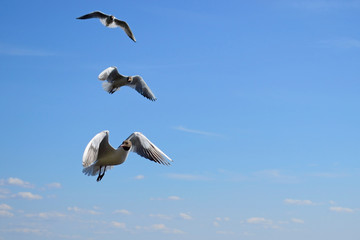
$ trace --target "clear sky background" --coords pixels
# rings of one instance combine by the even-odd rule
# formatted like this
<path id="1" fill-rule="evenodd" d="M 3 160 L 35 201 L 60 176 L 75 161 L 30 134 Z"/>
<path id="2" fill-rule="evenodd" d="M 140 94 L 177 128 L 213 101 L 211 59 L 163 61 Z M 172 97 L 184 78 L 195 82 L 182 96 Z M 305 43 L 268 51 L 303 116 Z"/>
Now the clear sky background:
<path id="1" fill-rule="evenodd" d="M 1 83 L 0 106 L 1 153 L 0 182 L 0 240 L 77 239 L 81 240 L 114 239 L 200 240 L 238 239 L 251 240 L 275 239 L 279 240 L 360 239 L 359 147 L 360 59 L 360 1 L 319 0 L 227 1 L 188 0 L 184 1 L 39 1 L 13 1 L 0 2 L 0 61 Z M 159 165 L 131 153 L 125 163 L 108 171 L 101 182 L 82 173 L 82 154 L 90 139 L 102 130 L 110 130 L 110 142 L 115 148 L 134 131 L 140 131 L 175 161 L 170 167 Z M 120 73 L 127 75 L 141 75 L 158 98 L 157 102 L 151 102 L 130 88 L 123 88 L 111 96 L 102 89 L 98 74 L 109 66 L 117 66 Z M 107 29 L 97 19 L 75 20 L 80 16 L 96 10 L 104 11 L 128 22 L 137 40 L 133 43 L 121 29 Z"/>

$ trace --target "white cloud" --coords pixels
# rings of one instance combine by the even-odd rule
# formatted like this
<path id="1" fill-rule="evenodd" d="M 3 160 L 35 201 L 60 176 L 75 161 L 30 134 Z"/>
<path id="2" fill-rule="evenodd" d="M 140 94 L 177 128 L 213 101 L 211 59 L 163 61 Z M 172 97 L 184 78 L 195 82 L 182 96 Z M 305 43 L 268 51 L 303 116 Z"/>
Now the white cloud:
<path id="1" fill-rule="evenodd" d="M 12 210 L 12 207 L 6 204 L 0 204 L 0 210 Z"/>
<path id="2" fill-rule="evenodd" d="M 262 217 L 251 217 L 253 218 L 249 218 L 245 221 L 248 223 L 253 224 L 270 224 L 273 222 L 270 220 L 266 219 Z"/>
<path id="3" fill-rule="evenodd" d="M 174 200 L 175 201 L 180 200 L 182 199 L 178 196 L 170 196 L 169 195 L 168 200 Z"/>
<path id="4" fill-rule="evenodd" d="M 155 217 L 161 219 L 167 220 L 171 220 L 172 218 L 172 217 L 167 215 L 161 214 L 149 214 L 150 217 Z"/>
<path id="5" fill-rule="evenodd" d="M 305 222 L 301 219 L 293 218 L 290 220 L 295 223 L 299 223 L 302 224 Z"/>
<path id="6" fill-rule="evenodd" d="M 163 198 L 150 198 L 150 200 L 156 200 L 160 201 L 165 200 L 170 200 L 175 201 L 180 200 L 182 199 L 178 196 L 170 196 L 165 199 Z"/>
<path id="7" fill-rule="evenodd" d="M 10 191 L 9 190 L 4 188 L 0 188 L 0 199 L 3 199 L 8 198 L 8 197 L 10 193 Z M 0 186 L 1 184 L 1 179 L 0 181 Z"/>
<path id="8" fill-rule="evenodd" d="M 126 229 L 126 224 L 122 222 L 120 222 L 112 221 L 111 224 L 112 226 L 117 228 Z"/>
<path id="9" fill-rule="evenodd" d="M 154 224 L 150 226 L 137 226 L 134 228 L 138 230 L 153 231 L 157 231 L 168 234 L 184 234 L 184 232 L 182 230 L 170 228 L 169 228 L 165 226 L 167 225 L 159 223 L 161 224 Z"/>
<path id="10" fill-rule="evenodd" d="M 131 215 L 131 212 L 125 209 L 121 209 L 119 210 L 115 210 L 114 213 L 117 213 L 125 215 Z"/>
<path id="11" fill-rule="evenodd" d="M 189 214 L 183 213 L 179 213 L 180 217 L 186 220 L 191 220 L 192 218 Z"/>
<path id="12" fill-rule="evenodd" d="M 219 227 L 221 225 L 216 221 L 214 221 L 213 224 L 214 227 Z"/>
<path id="13" fill-rule="evenodd" d="M 156 230 L 161 230 L 166 229 L 165 225 L 163 224 L 154 224 L 153 223 L 152 228 Z"/>
<path id="14" fill-rule="evenodd" d="M 290 199 L 286 199 L 283 201 L 287 204 L 300 205 L 315 205 L 312 201 L 308 200 L 302 200 Z"/>
<path id="15" fill-rule="evenodd" d="M 45 233 L 45 231 L 43 230 L 38 229 L 26 228 L 15 228 L 14 229 L 10 229 L 6 230 L 9 232 L 13 232 L 28 233 L 37 234 L 37 235 Z"/>
<path id="16" fill-rule="evenodd" d="M 17 193 L 15 196 L 14 194 L 15 198 L 17 196 L 25 199 L 34 200 L 38 200 L 43 198 L 42 196 L 35 194 L 34 194 L 30 192 L 21 192 Z"/>
<path id="17" fill-rule="evenodd" d="M 59 183 L 55 182 L 54 183 L 50 183 L 46 185 L 48 188 L 53 189 L 57 189 L 62 187 L 63 186 Z"/>
<path id="18" fill-rule="evenodd" d="M 24 215 L 27 217 L 34 217 L 46 219 L 53 218 L 62 218 L 66 216 L 65 214 L 57 212 L 40 212 L 42 213 L 28 214 Z"/>
<path id="19" fill-rule="evenodd" d="M 7 46 L 2 44 L 1 46 L 0 44 L 0 55 L 19 56 L 28 56 L 41 57 L 52 56 L 55 54 L 53 53 L 40 50 L 36 50 L 27 48 L 16 47 L 12 46 Z"/>
<path id="20" fill-rule="evenodd" d="M 133 178 L 136 180 L 141 180 L 145 178 L 145 176 L 143 175 L 138 175 Z"/>
<path id="21" fill-rule="evenodd" d="M 342 207 L 330 207 L 330 210 L 333 211 L 338 212 L 342 212 L 351 213 L 355 211 L 354 209 Z"/>
<path id="22" fill-rule="evenodd" d="M 0 185 L 13 185 L 22 187 L 27 188 L 33 188 L 34 186 L 28 182 L 22 180 L 18 178 L 10 177 L 7 179 L 0 179 Z"/>
<path id="23" fill-rule="evenodd" d="M 10 217 L 14 216 L 14 214 L 7 210 L 0 210 L 0 216 L 6 217 Z"/>
<path id="24" fill-rule="evenodd" d="M 98 215 L 102 213 L 99 212 L 94 210 L 83 209 L 79 208 L 76 206 L 72 207 L 68 207 L 67 209 L 68 211 L 72 211 L 78 213 L 82 213 L 94 215 Z"/>
<path id="25" fill-rule="evenodd" d="M 176 126 L 178 127 L 174 127 L 174 129 L 185 132 L 197 134 L 207 136 L 213 136 L 220 137 L 221 135 L 214 133 L 210 132 L 202 131 L 191 129 L 189 129 L 185 127 L 181 126 Z"/>
<path id="26" fill-rule="evenodd" d="M 298 180 L 296 176 L 284 175 L 280 170 L 274 169 L 266 169 L 264 170 L 258 171 L 253 173 L 254 176 L 258 178 L 266 179 L 266 181 L 270 180 L 272 181 L 284 183 L 294 183 L 298 182 Z"/>

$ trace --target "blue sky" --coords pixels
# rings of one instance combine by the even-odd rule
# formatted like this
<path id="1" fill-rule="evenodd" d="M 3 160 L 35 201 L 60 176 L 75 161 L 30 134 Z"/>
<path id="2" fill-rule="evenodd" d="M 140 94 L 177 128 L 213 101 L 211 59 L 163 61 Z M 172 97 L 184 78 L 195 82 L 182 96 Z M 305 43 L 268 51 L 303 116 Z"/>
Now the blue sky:
<path id="1" fill-rule="evenodd" d="M 1 116 L 0 221 L 0 240 L 15 239 L 156 239 L 160 240 L 237 239 L 253 240 L 272 239 L 330 239 L 358 239 L 360 234 L 359 151 L 360 34 L 359 29 L 360 1 L 315 0 L 233 1 L 73 1 L 14 1 L 1 1 L 0 69 L 2 77 L 0 101 Z M 132 153 L 124 164 L 108 171 L 101 182 L 96 182 L 96 177 L 83 176 L 81 162 L 84 149 L 93 136 L 103 130 L 110 130 L 110 142 L 115 148 L 134 131 L 140 131 L 175 161 L 170 167 L 161 166 Z M 141 75 L 159 99 L 152 103 L 130 88 L 123 88 L 112 95 L 106 94 L 97 78 L 98 74 L 109 66 L 116 66 L 123 75 Z M 122 30 L 106 28 L 96 19 L 81 21 L 75 18 L 96 10 L 104 11 L 128 22 L 137 40 L 133 43 Z"/>

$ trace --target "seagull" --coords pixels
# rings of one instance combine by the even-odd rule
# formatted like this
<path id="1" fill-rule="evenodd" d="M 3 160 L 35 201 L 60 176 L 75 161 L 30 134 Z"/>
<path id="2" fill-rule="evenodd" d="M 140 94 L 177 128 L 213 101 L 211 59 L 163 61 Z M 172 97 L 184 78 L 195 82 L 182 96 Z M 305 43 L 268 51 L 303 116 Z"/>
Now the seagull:
<path id="1" fill-rule="evenodd" d="M 128 86 L 135 89 L 138 92 L 145 97 L 153 101 L 157 100 L 155 96 L 152 92 L 141 76 L 135 75 L 137 76 L 124 76 L 120 74 L 119 73 L 116 67 L 108 67 L 108 68 L 101 72 L 98 77 L 100 81 L 104 81 L 102 85 L 104 90 L 112 94 L 123 86 Z"/>
<path id="2" fill-rule="evenodd" d="M 130 151 L 135 152 L 141 156 L 157 163 L 165 165 L 170 165 L 169 161 L 173 161 L 141 133 L 139 132 L 133 132 L 116 150 L 108 143 L 109 131 L 105 130 L 94 136 L 85 149 L 82 161 L 84 175 L 93 176 L 98 175 L 97 181 L 101 181 L 106 171 L 111 169 L 114 165 L 118 165 L 124 163 Z"/>
<path id="3" fill-rule="evenodd" d="M 99 11 L 94 11 L 94 12 L 87 14 L 77 18 L 78 19 L 82 19 L 99 18 L 99 19 L 104 26 L 111 28 L 121 27 L 130 38 L 135 42 L 136 42 L 136 40 L 128 24 L 124 21 L 120 20 L 116 18 L 112 15 L 108 15 L 103 13 Z"/>

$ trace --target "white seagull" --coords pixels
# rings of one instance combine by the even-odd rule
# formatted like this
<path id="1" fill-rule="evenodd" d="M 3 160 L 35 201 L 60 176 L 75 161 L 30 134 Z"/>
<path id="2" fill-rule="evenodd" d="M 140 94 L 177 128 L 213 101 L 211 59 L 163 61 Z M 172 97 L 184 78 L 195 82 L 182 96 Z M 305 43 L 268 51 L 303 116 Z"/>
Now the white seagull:
<path id="1" fill-rule="evenodd" d="M 130 151 L 135 152 L 141 156 L 157 163 L 165 165 L 170 165 L 169 161 L 173 161 L 141 133 L 139 132 L 134 132 L 115 150 L 108 142 L 109 131 L 105 130 L 97 134 L 88 144 L 84 152 L 82 161 L 83 167 L 83 172 L 85 175 L 92 176 L 98 175 L 97 181 L 100 181 L 103 177 L 106 171 L 111 169 L 114 165 L 118 165 L 124 163 Z"/>
<path id="2" fill-rule="evenodd" d="M 99 18 L 100 22 L 107 27 L 111 28 L 115 28 L 118 27 L 122 28 L 129 37 L 135 42 L 136 42 L 136 40 L 128 24 L 124 21 L 120 20 L 116 18 L 112 15 L 108 15 L 103 13 L 99 11 L 94 11 L 94 12 L 87 14 L 77 18 L 78 19 L 82 19 Z"/>
<path id="3" fill-rule="evenodd" d="M 104 81 L 102 85 L 104 90 L 112 94 L 123 86 L 128 86 L 134 89 L 145 97 L 153 101 L 157 100 L 155 96 L 152 92 L 141 76 L 135 75 L 137 76 L 124 76 L 119 73 L 116 67 L 108 67 L 108 68 L 101 72 L 98 77 L 99 80 Z"/>

